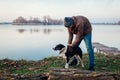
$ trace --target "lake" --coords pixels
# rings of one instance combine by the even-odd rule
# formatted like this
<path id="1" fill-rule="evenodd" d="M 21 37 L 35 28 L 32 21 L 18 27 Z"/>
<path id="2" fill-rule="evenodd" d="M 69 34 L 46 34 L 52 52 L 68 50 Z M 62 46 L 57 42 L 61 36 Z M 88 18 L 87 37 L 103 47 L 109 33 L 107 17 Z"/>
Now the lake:
<path id="1" fill-rule="evenodd" d="M 65 45 L 67 45 L 67 40 L 68 36 L 67 29 L 62 25 L 45 25 L 47 26 L 41 25 L 0 25 L 0 59 L 8 58 L 16 60 L 22 59 L 31 60 L 38 60 L 42 59 L 46 57 L 52 56 L 56 56 L 59 55 L 58 53 L 53 51 L 52 48 L 57 44 L 61 43 Z M 92 41 L 95 42 L 99 42 L 108 46 L 115 47 L 119 49 L 120 51 L 120 25 L 92 25 L 93 29 L 92 36 Z M 84 42 L 83 40 L 80 46 L 82 48 L 83 52 L 87 52 L 86 49 Z"/>

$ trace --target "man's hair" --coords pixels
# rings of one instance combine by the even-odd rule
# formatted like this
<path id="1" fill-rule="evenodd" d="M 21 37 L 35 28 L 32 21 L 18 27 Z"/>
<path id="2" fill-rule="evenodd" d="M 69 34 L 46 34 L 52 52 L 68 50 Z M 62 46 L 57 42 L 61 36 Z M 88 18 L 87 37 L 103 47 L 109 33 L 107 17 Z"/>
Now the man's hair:
<path id="1" fill-rule="evenodd" d="M 71 18 L 73 17 L 65 17 L 64 20 L 64 25 L 65 27 L 69 27 L 73 26 L 74 22 L 75 21 Z"/>

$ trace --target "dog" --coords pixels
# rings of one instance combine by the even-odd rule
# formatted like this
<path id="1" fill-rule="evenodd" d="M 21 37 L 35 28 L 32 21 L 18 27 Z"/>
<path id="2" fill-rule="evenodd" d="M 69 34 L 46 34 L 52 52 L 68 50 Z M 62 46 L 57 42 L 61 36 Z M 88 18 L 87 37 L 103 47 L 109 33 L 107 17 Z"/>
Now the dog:
<path id="1" fill-rule="evenodd" d="M 55 51 L 59 51 L 60 54 L 62 54 L 62 56 L 65 60 L 66 61 L 65 68 L 69 68 L 69 61 L 71 57 L 75 56 L 77 60 L 77 65 L 79 65 L 80 60 L 81 62 L 82 67 L 84 67 L 84 65 L 82 59 L 82 51 L 80 47 L 76 47 L 78 48 L 72 53 L 68 53 L 67 50 L 67 49 L 63 44 L 59 44 L 57 45 L 52 49 Z"/>

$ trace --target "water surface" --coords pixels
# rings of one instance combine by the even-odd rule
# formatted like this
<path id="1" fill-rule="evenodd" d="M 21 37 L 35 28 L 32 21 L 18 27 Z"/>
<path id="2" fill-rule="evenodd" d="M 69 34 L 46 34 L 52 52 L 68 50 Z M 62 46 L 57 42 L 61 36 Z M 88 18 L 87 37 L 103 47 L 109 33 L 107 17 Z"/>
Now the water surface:
<path id="1" fill-rule="evenodd" d="M 24 26 L 20 25 L 0 25 L 0 59 L 6 58 L 15 59 L 22 59 L 33 60 L 37 60 L 42 59 L 46 57 L 59 55 L 58 53 L 53 51 L 52 48 L 57 44 L 61 43 L 65 45 L 67 45 L 67 40 L 68 36 L 67 29 L 62 25 L 52 25 L 48 26 L 38 25 L 28 25 Z M 92 25 L 93 27 L 93 37 L 93 42 L 99 42 L 109 46 L 118 48 L 120 51 L 120 26 L 118 25 Z M 82 43 L 80 46 L 84 52 L 87 52 L 83 40 Z"/>

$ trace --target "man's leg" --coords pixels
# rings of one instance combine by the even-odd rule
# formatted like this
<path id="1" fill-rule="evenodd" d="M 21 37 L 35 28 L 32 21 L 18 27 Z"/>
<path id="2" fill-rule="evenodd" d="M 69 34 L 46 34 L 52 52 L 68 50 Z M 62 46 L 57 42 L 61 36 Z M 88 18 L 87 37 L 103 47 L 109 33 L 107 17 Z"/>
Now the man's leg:
<path id="1" fill-rule="evenodd" d="M 89 70 L 94 70 L 94 54 L 92 46 L 92 41 L 91 40 L 92 34 L 90 33 L 88 34 L 83 38 L 85 42 L 89 56 Z"/>

